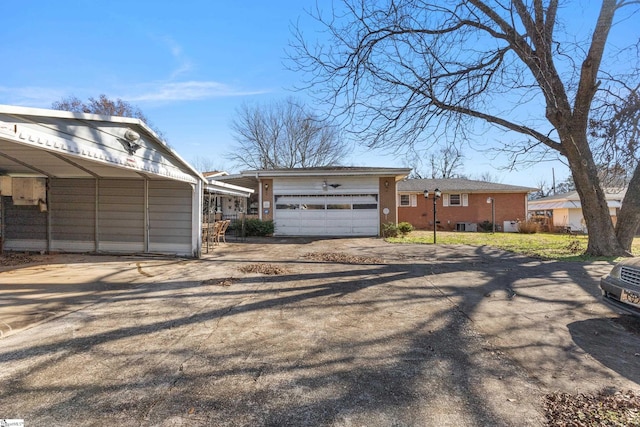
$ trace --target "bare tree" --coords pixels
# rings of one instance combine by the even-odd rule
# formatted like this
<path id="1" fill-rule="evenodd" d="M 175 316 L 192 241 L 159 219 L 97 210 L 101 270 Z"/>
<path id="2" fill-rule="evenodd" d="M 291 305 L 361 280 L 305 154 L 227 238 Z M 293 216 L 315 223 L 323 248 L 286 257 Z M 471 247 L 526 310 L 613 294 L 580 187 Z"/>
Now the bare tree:
<path id="1" fill-rule="evenodd" d="M 220 172 L 224 171 L 217 162 L 217 161 L 208 157 L 199 156 L 195 156 L 190 162 L 193 167 L 200 172 L 209 172 L 216 171 Z"/>
<path id="2" fill-rule="evenodd" d="M 257 169 L 298 168 L 338 165 L 349 152 L 347 143 L 343 141 L 337 128 L 322 121 L 305 107 L 291 98 L 268 105 L 249 106 L 245 104 L 237 112 L 238 116 L 231 125 L 237 145 L 227 157 L 239 165 Z"/>
<path id="3" fill-rule="evenodd" d="M 486 171 L 479 174 L 476 179 L 480 181 L 487 182 L 497 183 L 500 182 L 500 178 L 497 176 L 488 171 Z M 540 185 L 536 187 L 540 188 Z"/>
<path id="4" fill-rule="evenodd" d="M 165 139 L 164 134 L 152 124 L 144 113 L 137 107 L 121 99 L 112 100 L 102 93 L 98 98 L 91 97 L 85 102 L 76 97 L 72 96 L 52 103 L 52 109 L 74 112 L 86 113 L 102 115 L 135 118 L 139 119 L 152 129 L 161 139 Z"/>
<path id="5" fill-rule="evenodd" d="M 631 246 L 637 229 L 640 225 L 640 172 L 638 168 L 640 157 L 640 82 L 633 87 L 622 83 L 619 91 L 606 91 L 606 102 L 601 103 L 600 108 L 595 111 L 590 121 L 591 136 L 597 143 L 594 149 L 595 158 L 600 162 L 598 170 L 600 181 L 606 186 L 613 189 L 626 187 L 627 191 L 623 200 L 623 207 L 620 211 L 616 225 L 616 234 L 622 245 L 626 248 Z M 640 68 L 635 67 L 636 75 L 640 73 Z"/>
<path id="6" fill-rule="evenodd" d="M 334 106 L 333 112 L 349 121 L 355 132 L 375 146 L 423 144 L 427 136 L 436 134 L 455 139 L 464 131 L 475 132 L 480 123 L 520 136 L 508 145 L 514 165 L 526 158 L 538 160 L 552 156 L 562 158 L 569 167 L 582 203 L 584 216 L 589 232 L 588 255 L 627 255 L 630 247 L 614 229 L 598 174 L 598 169 L 587 133 L 589 116 L 604 73 L 602 69 L 605 47 L 616 16 L 622 19 L 637 12 L 638 1 L 630 0 L 603 0 L 589 40 L 576 42 L 575 34 L 564 38 L 555 31 L 565 24 L 560 15 L 582 5 L 560 8 L 558 0 L 513 0 L 506 2 L 484 0 L 435 1 L 417 0 L 390 0 L 384 3 L 361 0 L 344 0 L 344 8 L 333 8 L 330 16 L 324 16 L 319 8 L 312 15 L 325 25 L 330 39 L 326 44 L 309 44 L 300 30 L 296 31 L 291 56 L 297 69 L 310 72 L 309 84 L 320 97 Z M 621 50 L 610 64 L 610 76 L 625 69 L 625 61 L 637 60 L 637 52 Z M 621 210 L 638 211 L 640 206 L 626 202 Z M 640 186 L 632 178 L 629 191 L 640 194 Z M 608 91 L 616 93 L 615 81 L 608 80 Z"/>
<path id="7" fill-rule="evenodd" d="M 459 148 L 452 144 L 442 148 L 435 152 L 431 152 L 429 156 L 429 161 L 431 169 L 431 178 L 434 179 L 438 178 L 447 179 L 460 177 L 457 171 L 463 166 L 463 161 L 464 157 Z"/>

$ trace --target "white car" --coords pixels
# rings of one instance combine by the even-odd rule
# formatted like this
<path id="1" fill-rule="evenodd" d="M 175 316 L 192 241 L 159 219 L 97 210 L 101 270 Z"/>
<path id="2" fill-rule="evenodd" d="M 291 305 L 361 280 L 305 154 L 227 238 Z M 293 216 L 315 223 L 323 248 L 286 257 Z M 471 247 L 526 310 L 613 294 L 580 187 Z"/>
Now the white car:
<path id="1" fill-rule="evenodd" d="M 604 301 L 615 308 L 640 317 L 640 257 L 635 258 L 628 258 L 616 264 L 610 273 L 601 279 L 600 284 Z"/>

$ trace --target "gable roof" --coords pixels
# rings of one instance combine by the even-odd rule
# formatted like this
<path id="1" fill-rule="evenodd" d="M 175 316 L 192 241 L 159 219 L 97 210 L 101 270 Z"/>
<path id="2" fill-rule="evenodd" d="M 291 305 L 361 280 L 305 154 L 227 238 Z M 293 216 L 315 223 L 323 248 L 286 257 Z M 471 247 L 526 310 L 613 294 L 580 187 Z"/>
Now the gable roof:
<path id="1" fill-rule="evenodd" d="M 185 161 L 142 121 L 138 119 L 4 105 L 0 105 L 0 174 L 16 176 L 38 176 L 52 178 L 163 178 L 193 183 L 205 181 L 203 176 Z"/>
<path id="2" fill-rule="evenodd" d="M 528 211 L 537 211 L 559 209 L 581 209 L 581 203 L 579 195 L 577 191 L 570 191 L 572 192 L 563 193 L 528 201 Z M 626 193 L 626 189 L 619 189 L 609 188 L 604 190 L 608 208 L 620 208 L 623 200 Z"/>
<path id="3" fill-rule="evenodd" d="M 427 190 L 431 191 L 438 189 L 445 193 L 455 192 L 466 193 L 527 193 L 538 190 L 535 188 L 518 186 L 482 181 L 457 178 L 451 179 L 408 179 L 398 183 L 398 192 L 417 192 L 421 193 Z"/>

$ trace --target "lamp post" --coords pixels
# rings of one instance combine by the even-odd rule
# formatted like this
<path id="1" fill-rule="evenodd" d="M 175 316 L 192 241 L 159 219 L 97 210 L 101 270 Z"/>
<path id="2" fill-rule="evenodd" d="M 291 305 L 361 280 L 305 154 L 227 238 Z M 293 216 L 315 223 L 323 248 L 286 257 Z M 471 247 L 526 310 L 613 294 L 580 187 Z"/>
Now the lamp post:
<path id="1" fill-rule="evenodd" d="M 440 190 L 436 188 L 434 191 L 432 199 L 433 199 L 433 222 L 434 230 L 433 228 L 434 238 L 434 246 L 437 242 L 437 233 L 436 235 L 437 227 L 436 204 L 437 199 L 441 198 L 441 194 L 442 194 Z M 425 190 L 424 192 L 424 196 L 427 201 L 429 198 L 429 190 Z"/>
<path id="2" fill-rule="evenodd" d="M 492 233 L 495 233 L 495 199 L 492 197 L 488 197 L 486 202 L 491 204 L 492 218 Z"/>

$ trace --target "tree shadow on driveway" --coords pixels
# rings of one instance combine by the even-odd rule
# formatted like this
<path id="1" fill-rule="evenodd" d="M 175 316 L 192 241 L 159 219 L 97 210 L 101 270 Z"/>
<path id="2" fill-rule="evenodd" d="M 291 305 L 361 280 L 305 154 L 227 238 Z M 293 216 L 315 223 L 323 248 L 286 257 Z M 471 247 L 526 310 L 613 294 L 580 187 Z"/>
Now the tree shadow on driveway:
<path id="1" fill-rule="evenodd" d="M 555 366 L 558 347 L 567 346 L 563 336 L 551 341 L 524 339 L 539 315 L 549 323 L 565 321 L 566 306 L 580 312 L 597 303 L 584 291 L 579 299 L 569 297 L 565 291 L 581 292 L 572 279 L 581 276 L 580 270 L 542 267 L 535 260 L 481 249 L 391 245 L 363 240 L 362 250 L 350 240 L 314 243 L 265 258 L 254 247 L 239 245 L 217 253 L 215 261 L 201 260 L 160 268 L 165 270 L 133 289 L 117 293 L 85 309 L 3 340 L 0 352 L 0 413 L 21 415 L 35 424 L 66 421 L 69 426 L 131 421 L 141 425 L 386 425 L 536 425 L 542 421 L 539 398 L 547 387 L 516 354 L 543 345 L 550 351 L 540 354 L 544 366 Z M 386 264 L 360 265 L 310 262 L 299 255 L 310 247 L 314 250 L 332 250 L 381 256 Z M 291 270 L 277 277 L 238 273 L 240 265 L 276 259 Z M 566 288 L 559 299 L 549 292 L 551 274 L 554 285 Z M 228 287 L 215 284 L 229 276 L 238 279 Z M 513 322 L 513 313 L 527 316 L 529 323 Z M 522 341 L 499 338 L 523 335 Z"/>

